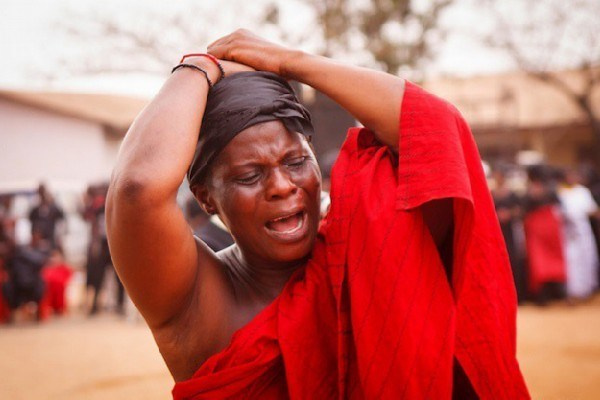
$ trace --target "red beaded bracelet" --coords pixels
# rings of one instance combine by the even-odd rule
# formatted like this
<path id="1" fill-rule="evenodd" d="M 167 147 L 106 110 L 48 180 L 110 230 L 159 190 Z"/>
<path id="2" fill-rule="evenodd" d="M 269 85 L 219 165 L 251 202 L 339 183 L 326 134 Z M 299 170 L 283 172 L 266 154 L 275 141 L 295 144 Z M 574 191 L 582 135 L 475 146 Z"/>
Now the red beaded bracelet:
<path id="1" fill-rule="evenodd" d="M 217 58 L 210 54 L 204 53 L 191 53 L 183 56 L 180 61 L 180 65 L 186 59 L 184 58 L 196 56 L 199 57 L 205 57 L 212 61 L 218 68 L 221 74 L 218 80 L 216 81 L 218 82 L 225 77 L 225 72 L 221 64 Z"/>

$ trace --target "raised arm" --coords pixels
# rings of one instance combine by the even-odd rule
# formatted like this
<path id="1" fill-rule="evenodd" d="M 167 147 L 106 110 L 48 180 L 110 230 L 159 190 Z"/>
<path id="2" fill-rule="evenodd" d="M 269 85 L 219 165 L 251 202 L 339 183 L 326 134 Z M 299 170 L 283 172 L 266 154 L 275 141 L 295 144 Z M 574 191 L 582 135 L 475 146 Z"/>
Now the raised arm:
<path id="1" fill-rule="evenodd" d="M 185 309 L 195 289 L 203 264 L 214 262 L 214 254 L 206 247 L 197 244 L 176 202 L 176 195 L 193 156 L 206 103 L 209 88 L 206 78 L 201 72 L 188 68 L 181 68 L 171 75 L 155 98 L 136 119 L 123 141 L 113 173 L 107 198 L 107 230 L 112 259 L 117 270 L 132 299 L 151 327 L 160 327 L 174 318 Z M 213 83 L 219 78 L 219 72 L 215 65 L 205 58 L 194 57 L 185 60 L 207 70 Z M 230 67 L 235 63 L 224 63 Z"/>

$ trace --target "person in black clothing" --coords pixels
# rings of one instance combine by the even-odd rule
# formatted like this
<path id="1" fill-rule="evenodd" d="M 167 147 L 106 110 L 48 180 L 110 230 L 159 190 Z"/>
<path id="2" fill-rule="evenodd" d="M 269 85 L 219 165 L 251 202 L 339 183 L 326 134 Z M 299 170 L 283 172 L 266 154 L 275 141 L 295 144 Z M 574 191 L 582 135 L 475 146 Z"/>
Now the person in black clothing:
<path id="1" fill-rule="evenodd" d="M 39 204 L 30 210 L 29 216 L 32 232 L 37 231 L 43 240 L 47 240 L 53 247 L 57 245 L 56 230 L 57 222 L 64 219 L 64 214 L 61 208 L 56 205 L 52 197 L 46 188 L 44 184 L 40 184 L 38 190 L 38 198 Z"/>
<path id="2" fill-rule="evenodd" d="M 519 305 L 526 299 L 526 272 L 524 267 L 523 260 L 516 242 L 514 233 L 515 229 L 515 225 L 519 220 L 521 216 L 521 200 L 506 184 L 506 168 L 497 168 L 493 175 L 495 183 L 495 187 L 492 193 L 498 218 L 507 249 L 513 274 Z"/>
<path id="3" fill-rule="evenodd" d="M 106 185 L 89 186 L 84 201 L 84 207 L 82 214 L 85 220 L 90 224 L 91 230 L 91 235 L 86 268 L 87 275 L 86 282 L 86 286 L 91 289 L 93 298 L 91 307 L 89 311 L 89 315 L 96 315 L 100 310 L 100 293 L 104 284 L 107 269 L 113 268 L 111 257 L 106 235 L 105 216 Z M 117 274 L 115 272 L 116 291 L 116 312 L 122 315 L 125 311 L 124 307 L 125 293 L 124 288 Z"/>
<path id="4" fill-rule="evenodd" d="M 40 319 L 39 310 L 39 303 L 43 297 L 45 288 L 44 282 L 41 276 L 41 270 L 48 258 L 51 248 L 49 242 L 44 239 L 41 231 L 34 230 L 32 234 L 32 239 L 30 245 L 26 246 L 16 246 L 14 250 L 7 260 L 5 265 L 8 275 L 8 281 L 3 284 L 2 291 L 5 298 L 12 313 L 21 306 L 29 302 L 35 302 L 38 306 L 38 320 Z"/>

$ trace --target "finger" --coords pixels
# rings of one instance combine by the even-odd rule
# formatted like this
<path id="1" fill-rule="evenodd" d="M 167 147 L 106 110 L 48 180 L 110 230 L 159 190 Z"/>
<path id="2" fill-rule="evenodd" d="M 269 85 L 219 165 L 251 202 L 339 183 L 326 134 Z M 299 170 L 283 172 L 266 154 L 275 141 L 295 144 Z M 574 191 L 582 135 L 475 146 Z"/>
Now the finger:
<path id="1" fill-rule="evenodd" d="M 212 43 L 208 45 L 208 48 L 224 45 L 231 44 L 234 40 L 235 38 L 238 34 L 234 32 L 230 34 L 222 37 L 218 39 Z"/>
<path id="2" fill-rule="evenodd" d="M 229 60 L 230 60 L 228 56 L 227 55 L 227 49 L 226 47 L 221 45 L 216 45 L 218 46 L 212 46 L 207 48 L 207 53 L 212 55 L 220 59 Z"/>
<path id="3" fill-rule="evenodd" d="M 230 41 L 231 39 L 232 34 L 228 34 L 212 42 L 212 43 L 208 45 L 209 48 L 213 46 L 219 45 Z"/>

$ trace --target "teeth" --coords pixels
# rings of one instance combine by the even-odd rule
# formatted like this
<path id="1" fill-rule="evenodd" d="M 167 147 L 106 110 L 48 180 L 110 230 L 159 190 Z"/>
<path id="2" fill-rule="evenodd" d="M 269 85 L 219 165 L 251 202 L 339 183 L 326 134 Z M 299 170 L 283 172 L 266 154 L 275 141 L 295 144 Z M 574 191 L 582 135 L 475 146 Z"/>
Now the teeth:
<path id="1" fill-rule="evenodd" d="M 296 227 L 293 228 L 285 232 L 288 233 L 293 232 L 297 230 L 301 227 L 302 223 L 302 221 L 303 220 L 299 219 L 297 224 Z"/>
<path id="2" fill-rule="evenodd" d="M 276 218 L 270 221 L 275 222 L 280 221 L 294 216 L 299 213 L 295 213 L 293 214 L 292 214 L 285 216 L 277 218 Z"/>
<path id="3" fill-rule="evenodd" d="M 303 217 L 302 212 L 298 212 L 298 213 L 291 214 L 286 216 L 276 218 L 269 221 L 269 225 L 271 223 L 276 223 L 280 221 L 289 219 L 295 217 L 297 217 L 297 221 L 296 226 L 292 227 L 291 228 L 284 231 L 282 230 L 278 230 L 276 229 L 275 231 L 281 234 L 291 234 L 299 230 L 303 225 L 304 221 Z M 266 228 L 271 229 L 268 224 Z"/>

